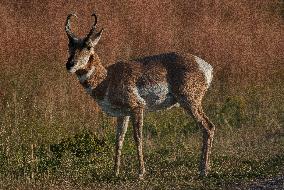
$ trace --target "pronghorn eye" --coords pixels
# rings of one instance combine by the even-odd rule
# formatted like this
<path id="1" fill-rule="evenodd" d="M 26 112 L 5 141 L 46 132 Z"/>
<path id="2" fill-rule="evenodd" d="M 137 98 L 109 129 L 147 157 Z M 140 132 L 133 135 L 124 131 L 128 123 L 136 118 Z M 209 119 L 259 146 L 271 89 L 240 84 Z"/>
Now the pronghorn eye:
<path id="1" fill-rule="evenodd" d="M 87 46 L 87 50 L 91 50 L 91 46 Z"/>

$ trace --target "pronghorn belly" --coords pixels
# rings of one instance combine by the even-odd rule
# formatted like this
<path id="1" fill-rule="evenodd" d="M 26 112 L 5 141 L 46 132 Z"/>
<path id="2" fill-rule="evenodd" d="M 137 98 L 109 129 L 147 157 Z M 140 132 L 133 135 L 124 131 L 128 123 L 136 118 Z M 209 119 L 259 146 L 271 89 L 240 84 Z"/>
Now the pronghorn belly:
<path id="1" fill-rule="evenodd" d="M 177 105 L 177 103 L 172 93 L 172 91 L 169 84 L 167 83 L 156 83 L 158 84 L 142 86 L 138 86 L 137 89 L 139 97 L 143 99 L 145 103 L 145 108 L 149 111 L 154 111 L 163 109 L 167 109 Z"/>
<path id="2" fill-rule="evenodd" d="M 102 111 L 103 111 L 109 115 L 114 117 L 125 116 L 129 116 L 130 114 L 130 110 L 129 108 L 125 108 L 113 105 L 109 100 L 107 96 L 104 96 L 106 97 L 102 100 L 97 100 L 98 105 L 101 107 Z"/>
<path id="3" fill-rule="evenodd" d="M 141 104 L 145 106 L 146 111 L 155 111 L 164 109 L 168 109 L 174 106 L 179 106 L 172 93 L 172 91 L 169 84 L 167 83 L 158 83 L 154 85 L 140 86 L 138 86 L 133 89 L 133 91 L 136 96 L 137 101 L 141 103 Z M 106 95 L 103 100 L 97 100 L 97 102 L 103 111 L 109 115 L 112 116 L 116 117 L 121 116 L 129 116 L 131 113 L 131 109 L 127 107 L 123 107 L 112 104 L 108 97 L 108 95 Z"/>

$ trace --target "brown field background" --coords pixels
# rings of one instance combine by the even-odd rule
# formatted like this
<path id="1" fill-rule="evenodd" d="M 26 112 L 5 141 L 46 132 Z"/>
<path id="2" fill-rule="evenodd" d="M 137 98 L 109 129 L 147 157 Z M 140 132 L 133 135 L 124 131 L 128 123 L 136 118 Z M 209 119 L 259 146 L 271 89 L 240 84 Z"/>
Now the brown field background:
<path id="1" fill-rule="evenodd" d="M 93 21 L 90 15 L 95 11 L 99 17 L 99 27 L 105 27 L 104 36 L 97 50 L 106 65 L 114 63 L 118 59 L 124 59 L 170 51 L 187 51 L 202 57 L 214 66 L 218 72 L 224 72 L 239 82 L 244 82 L 239 76 L 256 80 L 267 80 L 266 72 L 274 74 L 279 68 L 283 57 L 283 2 L 276 0 L 253 0 L 247 1 L 243 0 L 187 1 L 134 1 L 64 1 L 42 1 L 38 0 L 22 1 L 14 1 L 2 0 L 0 4 L 1 24 L 1 51 L 2 67 L 7 70 L 12 64 L 26 67 L 25 60 L 29 62 L 46 58 L 56 61 L 53 66 L 62 70 L 67 57 L 67 38 L 64 31 L 64 25 L 67 14 L 73 12 L 78 14 L 79 19 L 72 22 L 72 27 L 76 34 L 83 36 L 88 32 Z"/>
<path id="2" fill-rule="evenodd" d="M 67 73 L 65 66 L 68 56 L 67 47 L 68 41 L 64 28 L 66 16 L 70 13 L 77 13 L 78 19 L 72 18 L 71 27 L 75 34 L 82 37 L 88 33 L 93 22 L 91 14 L 95 11 L 98 16 L 98 28 L 104 27 L 105 31 L 96 49 L 104 65 L 109 65 L 121 60 L 172 51 L 186 51 L 201 57 L 214 67 L 213 83 L 206 97 L 205 104 L 206 111 L 218 126 L 216 145 L 219 149 L 214 156 L 218 157 L 222 154 L 238 159 L 269 159 L 281 153 L 283 146 L 284 66 L 284 29 L 284 0 L 193 0 L 189 1 L 177 0 L 152 1 L 140 0 L 123 0 L 119 1 L 101 0 L 58 0 L 54 1 L 32 0 L 0 0 L 0 163 L 1 167 L 1 152 L 11 158 L 8 165 L 23 167 L 18 158 L 21 151 L 19 147 L 25 145 L 33 147 L 42 143 L 51 143 L 58 142 L 63 138 L 75 134 L 83 128 L 94 130 L 100 134 L 106 133 L 106 129 L 96 129 L 103 125 L 114 124 L 115 120 L 101 113 L 94 102 L 84 91 L 75 77 Z M 152 131 L 150 123 L 158 124 L 180 118 L 176 125 L 188 122 L 182 113 L 173 111 L 174 114 L 149 115 L 145 122 Z M 146 143 L 150 150 L 159 149 L 161 145 L 154 140 L 161 141 L 162 137 L 147 137 Z M 197 148 L 200 138 L 193 135 L 190 146 Z M 26 155 L 27 160 L 34 160 L 31 148 Z M 220 167 L 220 171 L 229 176 L 226 172 L 237 173 Z M 174 138 L 178 139 L 180 135 L 176 132 Z M 178 149 L 173 142 L 172 149 Z M 227 164 L 234 166 L 233 160 Z M 239 149 L 233 148 L 239 145 Z"/>
<path id="3" fill-rule="evenodd" d="M 193 1 L 144 1 L 140 0 L 122 1 L 92 1 L 88 0 L 80 1 L 61 0 L 55 1 L 43 1 L 39 0 L 19 1 L 1 0 L 0 5 L 0 33 L 1 71 L 10 77 L 0 85 L 0 91 L 2 96 L 9 91 L 15 91 L 8 82 L 29 76 L 30 80 L 22 82 L 19 86 L 24 89 L 30 89 L 32 98 L 42 99 L 51 98 L 49 93 L 53 93 L 54 98 L 65 99 L 66 88 L 70 88 L 71 96 L 80 100 L 81 93 L 77 93 L 78 85 L 72 85 L 71 81 L 75 84 L 74 79 L 65 72 L 65 63 L 68 57 L 67 48 L 67 39 L 64 29 L 66 15 L 72 12 L 77 13 L 80 18 L 72 20 L 72 30 L 80 36 L 84 36 L 89 30 L 93 20 L 90 15 L 95 11 L 99 18 L 98 27 L 105 27 L 105 32 L 97 50 L 104 64 L 109 65 L 120 59 L 125 59 L 170 51 L 188 51 L 201 57 L 215 67 L 214 81 L 221 81 L 219 89 L 243 85 L 266 85 L 263 83 L 278 81 L 283 79 L 283 31 L 283 1 L 275 0 L 222 0 L 208 1 L 203 0 Z M 40 83 L 33 87 L 30 83 L 35 82 L 36 77 Z"/>

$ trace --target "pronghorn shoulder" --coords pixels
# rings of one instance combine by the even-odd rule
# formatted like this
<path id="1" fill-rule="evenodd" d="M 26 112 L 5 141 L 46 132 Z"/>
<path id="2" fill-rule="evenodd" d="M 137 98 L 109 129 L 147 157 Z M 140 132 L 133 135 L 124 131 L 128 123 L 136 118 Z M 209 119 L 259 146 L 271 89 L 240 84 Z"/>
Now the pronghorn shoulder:
<path id="1" fill-rule="evenodd" d="M 133 61 L 120 61 L 110 65 L 107 69 L 108 75 L 111 76 L 124 76 L 124 77 L 128 76 L 132 76 L 139 75 L 139 73 L 142 73 L 142 66 L 139 62 Z"/>

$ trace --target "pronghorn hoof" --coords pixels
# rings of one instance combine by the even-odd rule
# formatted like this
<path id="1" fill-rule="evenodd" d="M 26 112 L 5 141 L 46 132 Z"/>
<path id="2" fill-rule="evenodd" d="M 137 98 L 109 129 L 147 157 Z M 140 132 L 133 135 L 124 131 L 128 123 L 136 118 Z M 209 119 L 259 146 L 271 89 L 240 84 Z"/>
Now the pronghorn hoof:
<path id="1" fill-rule="evenodd" d="M 207 176 L 208 174 L 208 172 L 206 171 L 201 171 L 200 174 L 201 179 L 202 178 Z"/>
<path id="2" fill-rule="evenodd" d="M 139 173 L 139 180 L 144 180 L 146 170 L 145 172 L 145 169 L 143 169 L 143 172 Z"/>
<path id="3" fill-rule="evenodd" d="M 139 180 L 144 180 L 144 174 L 139 174 Z"/>
<path id="4" fill-rule="evenodd" d="M 120 173 L 119 171 L 115 171 L 114 173 L 115 177 L 119 177 Z"/>

